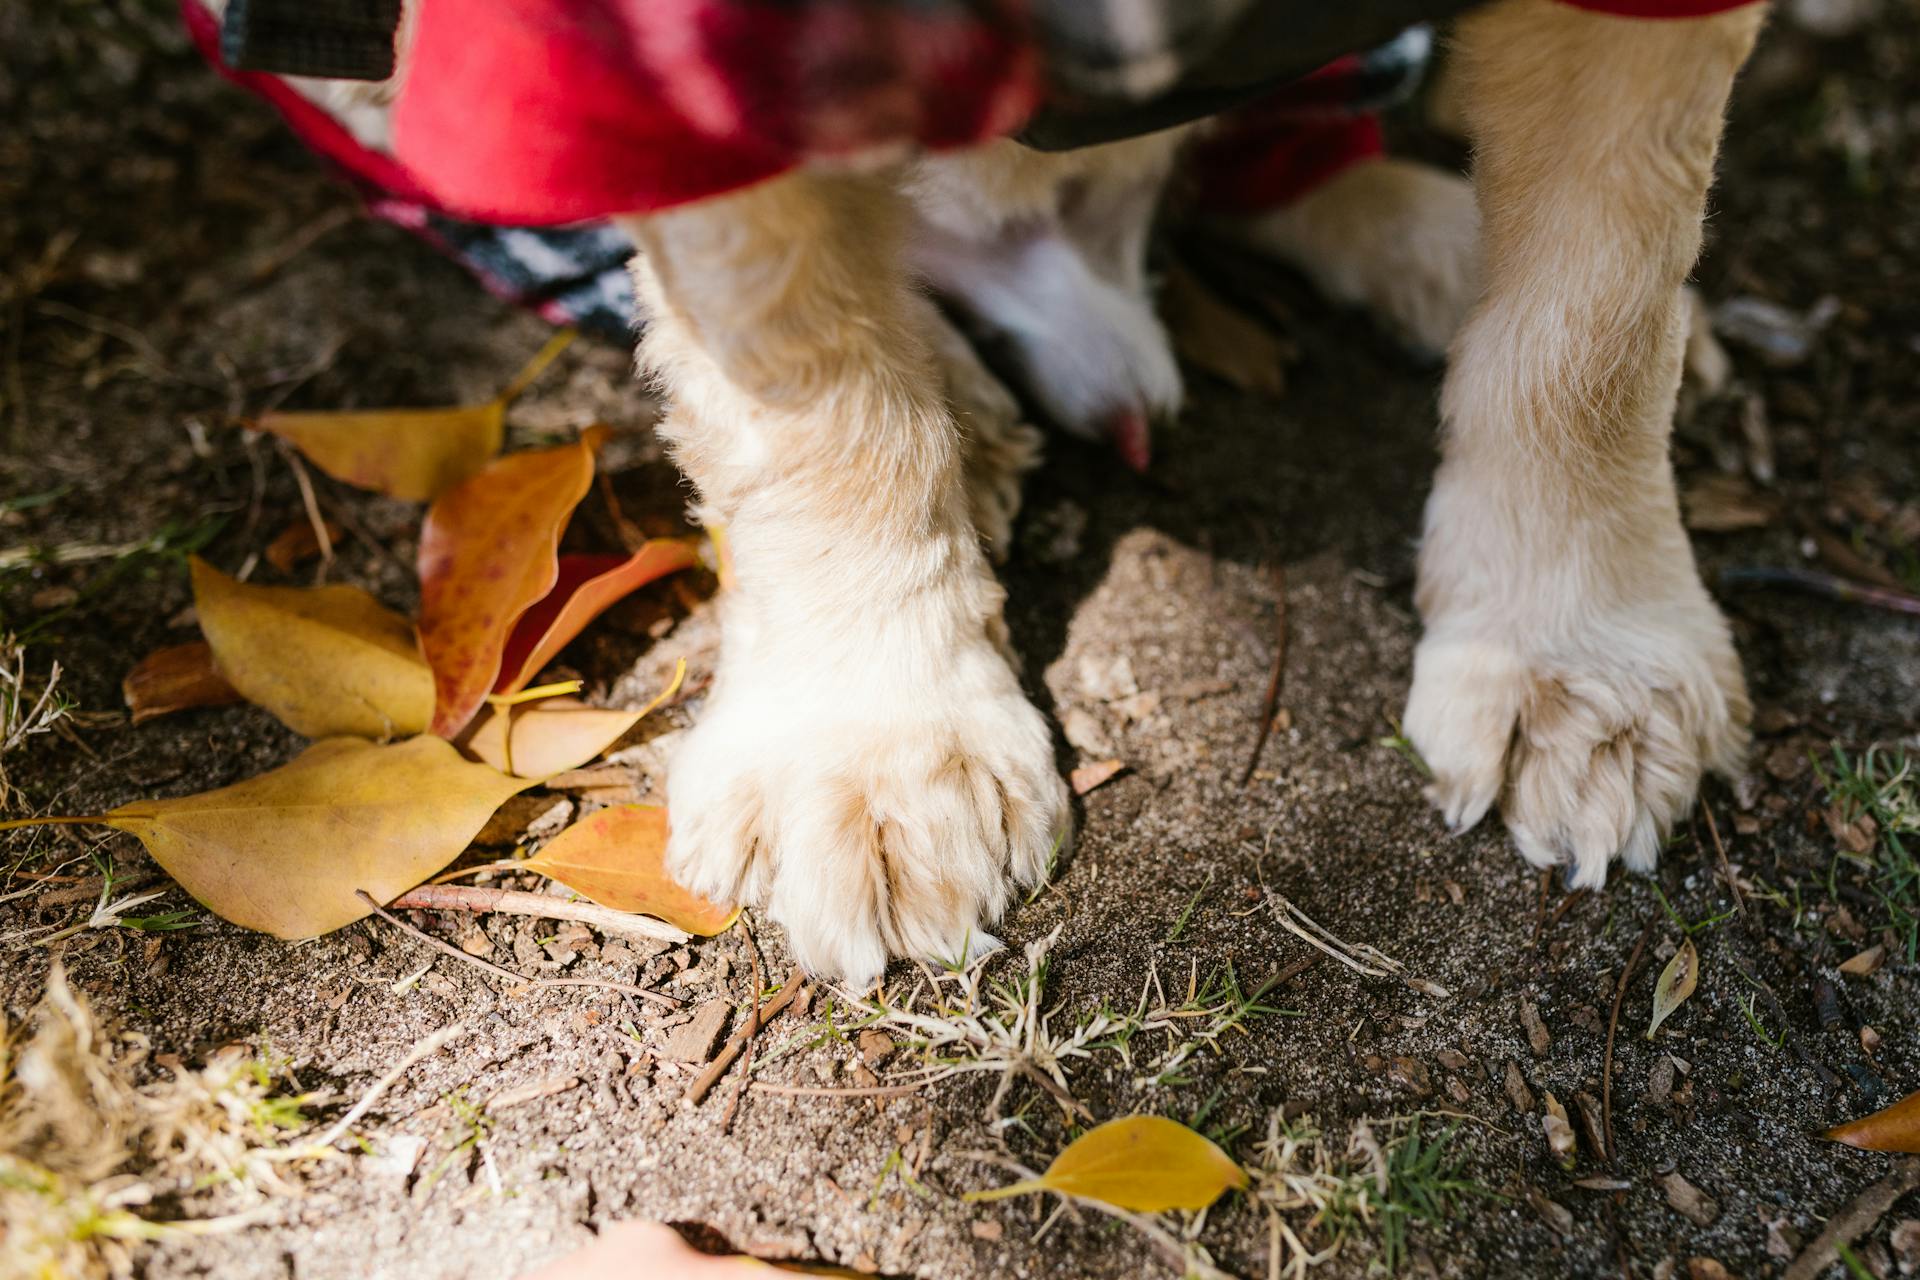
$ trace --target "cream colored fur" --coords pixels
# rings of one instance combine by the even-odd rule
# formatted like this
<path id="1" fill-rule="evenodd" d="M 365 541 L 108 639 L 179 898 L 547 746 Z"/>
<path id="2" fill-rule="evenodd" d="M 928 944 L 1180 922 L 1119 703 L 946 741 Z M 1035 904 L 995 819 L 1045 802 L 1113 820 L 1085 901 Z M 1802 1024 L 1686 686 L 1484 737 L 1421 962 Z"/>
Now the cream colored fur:
<path id="1" fill-rule="evenodd" d="M 900 251 L 906 205 L 889 177 L 803 173 L 632 224 L 644 250 L 635 269 L 647 322 L 640 358 L 672 396 L 663 431 L 699 491 L 704 515 L 727 525 L 737 582 L 722 600 L 723 655 L 713 694 L 671 765 L 669 865 L 682 882 L 714 897 L 768 905 L 802 964 L 860 984 L 878 977 L 890 954 L 953 960 L 995 944 L 987 931 L 1017 885 L 1037 882 L 1070 822 L 1048 728 L 1023 694 L 1006 656 L 1001 591 L 984 558 L 965 491 L 965 441 L 943 390 L 959 371 L 929 305 L 910 285 Z"/>
<path id="2" fill-rule="evenodd" d="M 1444 458 L 1428 508 L 1417 599 L 1428 630 L 1418 650 L 1405 728 L 1434 771 L 1431 795 L 1454 827 L 1467 828 L 1497 802 L 1522 853 L 1537 865 L 1563 864 L 1577 886 L 1599 887 L 1613 857 L 1647 870 L 1672 824 L 1691 804 L 1703 769 L 1735 770 L 1745 745 L 1749 705 L 1726 625 L 1700 583 L 1678 510 L 1667 444 L 1687 332 L 1680 290 L 1699 248 L 1702 210 L 1729 90 L 1762 20 L 1755 8 L 1688 22 L 1643 22 L 1607 17 L 1542 0 L 1504 0 L 1460 23 L 1461 98 L 1476 147 L 1475 182 L 1484 222 L 1485 293 L 1455 344 L 1443 396 Z"/>

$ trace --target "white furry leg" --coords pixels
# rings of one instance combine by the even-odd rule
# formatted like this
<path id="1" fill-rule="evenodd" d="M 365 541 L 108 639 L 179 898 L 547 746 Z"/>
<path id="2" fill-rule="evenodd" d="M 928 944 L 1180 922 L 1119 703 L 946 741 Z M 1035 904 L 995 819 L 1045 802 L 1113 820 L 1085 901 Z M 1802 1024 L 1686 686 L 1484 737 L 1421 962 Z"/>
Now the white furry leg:
<path id="1" fill-rule="evenodd" d="M 946 960 L 980 949 L 1016 885 L 1036 883 L 1068 825 L 1068 810 L 1048 731 L 1003 656 L 1002 592 L 987 566 L 967 508 L 960 435 L 946 403 L 923 300 L 911 293 L 899 264 L 898 197 L 883 178 L 799 174 L 637 224 L 646 252 L 636 275 L 650 317 L 641 357 L 673 394 L 664 430 L 700 490 L 704 511 L 727 526 L 737 581 L 722 602 L 723 658 L 708 705 L 671 763 L 669 868 L 690 887 L 715 897 L 765 905 L 810 971 L 862 985 L 878 977 L 890 954 Z"/>
<path id="2" fill-rule="evenodd" d="M 1752 9 L 1689 22 L 1645 23 L 1591 14 L 1544 0 L 1504 0 L 1462 22 L 1459 32 L 1467 110 L 1477 145 L 1476 185 L 1486 223 L 1487 291 L 1457 342 L 1443 396 L 1444 458 L 1428 508 L 1417 598 L 1428 630 L 1418 649 L 1405 727 L 1435 773 L 1430 794 L 1455 828 L 1472 825 L 1497 801 L 1522 854 L 1537 865 L 1565 865 L 1575 886 L 1600 887 L 1614 857 L 1641 871 L 1654 865 L 1662 838 L 1691 805 L 1704 769 L 1734 770 L 1745 746 L 1749 704 L 1727 627 L 1700 582 L 1679 516 L 1667 443 L 1687 326 L 1679 288 L 1698 250 L 1700 219 L 1727 92 L 1760 22 Z"/>
<path id="3" fill-rule="evenodd" d="M 1004 563 L 1011 552 L 1014 521 L 1021 507 L 1024 478 L 1042 463 L 1043 433 L 1026 421 L 1012 392 L 983 364 L 967 339 L 930 302 L 925 309 L 928 335 L 944 373 L 947 398 L 962 439 L 964 480 L 973 524 L 994 563 Z"/>
<path id="4" fill-rule="evenodd" d="M 1395 337 L 1423 355 L 1441 356 L 1478 295 L 1482 279 L 1479 216 L 1470 184 L 1458 175 L 1415 162 L 1378 157 L 1354 164 L 1288 206 L 1249 217 L 1215 219 L 1216 228 L 1251 249 L 1294 267 L 1334 302 L 1368 311 Z"/>

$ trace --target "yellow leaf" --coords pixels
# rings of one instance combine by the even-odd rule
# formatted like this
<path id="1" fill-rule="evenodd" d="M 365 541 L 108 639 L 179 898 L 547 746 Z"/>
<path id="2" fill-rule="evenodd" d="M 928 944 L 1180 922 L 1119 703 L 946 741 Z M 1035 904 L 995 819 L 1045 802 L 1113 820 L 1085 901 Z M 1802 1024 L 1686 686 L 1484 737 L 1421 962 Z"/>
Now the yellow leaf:
<path id="1" fill-rule="evenodd" d="M 1645 1039 L 1652 1040 L 1658 1028 L 1695 990 L 1699 975 L 1700 964 L 1698 954 L 1690 939 L 1683 939 L 1676 953 L 1663 969 L 1657 981 L 1653 1004 L 1653 1014 Z"/>
<path id="2" fill-rule="evenodd" d="M 568 828 L 517 868 L 538 872 L 571 888 L 598 904 L 617 910 L 653 915 L 697 935 L 711 936 L 726 930 L 737 914 L 736 908 L 707 901 L 676 884 L 665 871 L 664 858 L 669 830 L 665 808 L 631 804 L 604 808 Z"/>
<path id="3" fill-rule="evenodd" d="M 1277 398 L 1285 389 L 1285 369 L 1295 356 L 1291 344 L 1253 317 L 1225 301 L 1182 264 L 1173 263 L 1166 274 L 1159 297 L 1159 310 L 1180 359 L 1218 378 L 1237 389 Z"/>
<path id="4" fill-rule="evenodd" d="M 594 708 L 568 698 L 551 698 L 542 702 L 509 706 L 484 706 L 458 741 L 465 753 L 501 771 L 532 779 L 548 777 L 577 768 L 597 758 L 643 717 L 644 711 Z"/>
<path id="5" fill-rule="evenodd" d="M 1067 1146 L 1039 1178 L 965 1195 L 969 1201 L 993 1200 L 1036 1191 L 1051 1191 L 1099 1201 L 1136 1212 L 1160 1212 L 1174 1208 L 1196 1210 L 1207 1207 L 1227 1189 L 1247 1186 L 1247 1174 L 1212 1141 L 1181 1124 L 1160 1116 L 1126 1117 L 1100 1125 Z"/>
<path id="6" fill-rule="evenodd" d="M 1920 1154 L 1920 1091 L 1874 1114 L 1836 1127 L 1825 1132 L 1823 1138 L 1866 1150 Z"/>
<path id="7" fill-rule="evenodd" d="M 434 678 L 419 650 L 411 623 L 357 588 L 345 585 L 314 588 L 253 586 L 236 581 L 195 557 L 190 564 L 198 617 L 220 672 L 243 697 L 269 710 L 292 729 L 311 738 L 345 735 L 373 738 L 403 736 L 424 731 L 433 713 Z"/>
<path id="8" fill-rule="evenodd" d="M 480 404 L 440 408 L 393 408 L 359 411 L 266 413 L 257 422 L 258 429 L 286 439 L 324 473 L 346 483 L 408 501 L 429 501 L 482 468 L 502 448 L 506 404 L 499 399 Z"/>
<path id="9" fill-rule="evenodd" d="M 356 889 L 384 903 L 436 873 L 458 856 L 499 805 L 531 783 L 464 760 L 449 743 L 423 735 L 391 746 L 338 737 L 317 743 L 285 766 L 226 788 L 198 795 L 128 804 L 100 817 L 100 822 L 137 836 L 157 862 L 210 911 L 236 924 L 286 938 L 310 937 L 344 926 L 369 913 Z"/>

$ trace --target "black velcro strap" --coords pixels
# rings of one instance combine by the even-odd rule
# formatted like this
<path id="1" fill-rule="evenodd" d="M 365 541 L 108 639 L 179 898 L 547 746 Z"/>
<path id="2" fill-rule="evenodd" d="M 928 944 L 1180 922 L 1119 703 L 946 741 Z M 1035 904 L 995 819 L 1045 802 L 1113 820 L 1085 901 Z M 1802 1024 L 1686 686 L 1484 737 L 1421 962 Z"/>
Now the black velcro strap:
<path id="1" fill-rule="evenodd" d="M 233 69 L 289 75 L 375 81 L 391 77 L 395 67 L 395 39 L 401 15 L 401 0 L 229 0 L 222 19 L 221 57 Z"/>

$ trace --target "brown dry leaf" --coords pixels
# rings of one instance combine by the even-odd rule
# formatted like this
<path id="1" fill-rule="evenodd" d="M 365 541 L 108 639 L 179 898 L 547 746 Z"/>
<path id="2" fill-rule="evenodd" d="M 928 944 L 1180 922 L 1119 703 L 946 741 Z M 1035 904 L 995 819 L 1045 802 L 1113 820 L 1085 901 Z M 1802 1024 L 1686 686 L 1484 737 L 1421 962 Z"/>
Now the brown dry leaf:
<path id="1" fill-rule="evenodd" d="M 519 616 L 504 647 L 500 672 L 492 692 L 506 694 L 519 691 L 600 613 L 631 592 L 663 576 L 698 564 L 696 545 L 687 539 L 649 539 L 630 556 L 602 555 L 561 555 L 558 560 L 557 580 L 549 593 Z"/>
<path id="2" fill-rule="evenodd" d="M 1779 518 L 1780 504 L 1776 498 L 1755 489 L 1743 476 L 1715 473 L 1703 477 L 1688 486 L 1681 497 L 1687 528 L 1704 532 L 1729 532 L 1765 527 Z"/>
<path id="3" fill-rule="evenodd" d="M 1070 785 L 1074 795 L 1083 796 L 1111 780 L 1127 768 L 1126 764 L 1118 759 L 1108 759 L 1079 766 L 1073 769 L 1069 776 Z"/>
<path id="4" fill-rule="evenodd" d="M 238 582 L 194 556 L 190 564 L 198 618 L 221 674 L 248 700 L 267 709 L 293 730 L 311 738 L 347 735 L 378 739 L 423 731 L 433 710 L 433 681 L 408 621 L 358 588 L 344 585 L 310 588 L 257 586 Z"/>
<path id="5" fill-rule="evenodd" d="M 1255 318 L 1223 300 L 1184 265 L 1175 263 L 1167 271 L 1159 297 L 1159 311 L 1179 358 L 1238 389 L 1278 398 L 1285 390 L 1285 370 L 1295 354 L 1292 345 Z"/>
<path id="6" fill-rule="evenodd" d="M 521 614 L 549 593 L 558 579 L 557 544 L 568 518 L 591 484 L 595 455 L 606 429 L 593 427 L 574 444 L 504 456 L 441 496 L 428 512 L 418 552 L 422 595 L 419 638 L 436 685 L 432 731 L 451 738 L 472 718 L 499 676 L 506 642 Z"/>
<path id="7" fill-rule="evenodd" d="M 1854 976 L 1869 976 L 1878 970 L 1884 961 L 1887 948 L 1882 944 L 1867 949 L 1853 956 L 1838 966 L 1840 972 Z"/>
<path id="8" fill-rule="evenodd" d="M 1225 1190 L 1247 1186 L 1247 1173 L 1213 1142 L 1179 1122 L 1157 1116 L 1137 1115 L 1102 1123 L 1067 1146 L 1038 1178 L 965 1194 L 966 1201 L 989 1201 L 1043 1190 L 1095 1200 L 1134 1212 L 1157 1213 L 1172 1209 L 1201 1210 L 1212 1204 Z"/>
<path id="9" fill-rule="evenodd" d="M 336 737 L 315 744 L 286 765 L 235 785 L 199 795 L 127 804 L 99 818 L 102 823 L 137 836 L 157 862 L 210 911 L 234 923 L 287 939 L 326 933 L 369 914 L 354 892 L 361 889 L 382 903 L 422 882 L 454 860 L 504 800 L 531 784 L 462 759 L 449 743 L 425 736 L 389 746 Z"/>
<path id="10" fill-rule="evenodd" d="M 123 680 L 122 691 L 135 726 L 157 716 L 191 708 L 227 705 L 242 701 L 242 695 L 217 671 L 210 646 L 203 641 L 161 648 L 140 661 Z"/>
<path id="11" fill-rule="evenodd" d="M 1651 1041 L 1660 1025 L 1696 990 L 1700 967 L 1698 953 L 1690 939 L 1683 939 L 1675 954 L 1663 969 L 1657 980 L 1653 1003 L 1653 1014 L 1645 1038 Z"/>
<path id="12" fill-rule="evenodd" d="M 481 470 L 502 448 L 506 407 L 574 337 L 572 329 L 556 335 L 497 397 L 480 404 L 445 408 L 389 409 L 337 412 L 267 413 L 254 426 L 287 440 L 325 473 L 341 481 L 405 500 L 429 501 Z"/>
<path id="13" fill-rule="evenodd" d="M 595 902 L 612 909 L 653 915 L 697 935 L 712 936 L 730 927 L 738 908 L 712 903 L 682 888 L 669 877 L 663 865 L 669 829 L 665 808 L 630 804 L 603 809 L 574 824 L 518 867 L 554 879 Z"/>
<path id="14" fill-rule="evenodd" d="M 637 723 L 676 693 L 685 679 L 686 661 L 681 658 L 667 687 L 644 707 L 636 710 L 594 708 L 568 697 L 555 697 L 529 703 L 514 703 L 499 699 L 490 699 L 455 742 L 465 753 L 509 774 L 551 781 L 599 757 Z"/>
<path id="15" fill-rule="evenodd" d="M 1920 1154 L 1920 1092 L 1916 1092 L 1887 1108 L 1868 1116 L 1830 1129 L 1822 1135 L 1826 1139 L 1865 1150 Z"/>
<path id="16" fill-rule="evenodd" d="M 289 573 L 298 564 L 321 553 L 321 542 L 313 522 L 304 518 L 290 523 L 264 550 L 264 559 L 282 574 Z M 344 532 L 333 520 L 324 520 L 322 524 L 329 546 L 338 546 Z"/>

